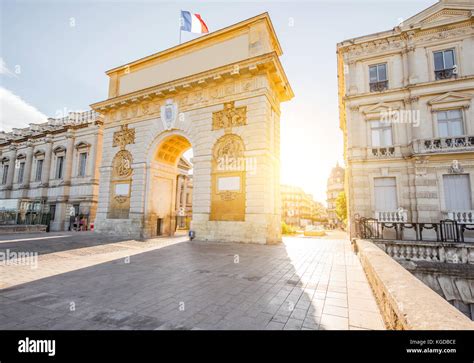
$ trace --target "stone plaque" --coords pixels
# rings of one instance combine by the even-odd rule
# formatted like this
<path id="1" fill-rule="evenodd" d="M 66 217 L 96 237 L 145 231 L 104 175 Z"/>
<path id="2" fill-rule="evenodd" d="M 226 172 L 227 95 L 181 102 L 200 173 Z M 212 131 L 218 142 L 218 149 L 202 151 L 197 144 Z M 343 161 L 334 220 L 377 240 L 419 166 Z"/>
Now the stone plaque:
<path id="1" fill-rule="evenodd" d="M 230 177 L 219 177 L 218 180 L 218 190 L 219 192 L 224 191 L 240 191 L 240 176 L 234 176 Z"/>
<path id="2" fill-rule="evenodd" d="M 130 187 L 129 183 L 122 183 L 120 184 L 115 184 L 115 195 L 118 196 L 128 196 Z"/>

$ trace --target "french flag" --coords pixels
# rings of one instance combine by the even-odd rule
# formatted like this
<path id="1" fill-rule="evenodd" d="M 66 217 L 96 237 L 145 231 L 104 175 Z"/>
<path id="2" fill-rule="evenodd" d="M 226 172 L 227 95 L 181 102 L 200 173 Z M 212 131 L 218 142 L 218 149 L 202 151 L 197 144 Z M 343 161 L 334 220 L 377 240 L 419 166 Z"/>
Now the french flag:
<path id="1" fill-rule="evenodd" d="M 181 11 L 181 30 L 182 30 L 194 33 L 203 34 L 209 32 L 208 28 L 206 24 L 201 17 L 200 14 L 195 14 L 188 11 Z"/>

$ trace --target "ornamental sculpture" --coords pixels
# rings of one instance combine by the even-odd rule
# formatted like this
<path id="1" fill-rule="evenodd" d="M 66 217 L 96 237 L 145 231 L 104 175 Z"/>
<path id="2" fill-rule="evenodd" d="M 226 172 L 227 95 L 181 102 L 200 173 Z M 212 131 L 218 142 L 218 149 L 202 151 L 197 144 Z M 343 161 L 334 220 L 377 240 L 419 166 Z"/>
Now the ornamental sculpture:
<path id="1" fill-rule="evenodd" d="M 218 162 L 221 158 L 234 159 L 238 158 L 243 157 L 244 151 L 244 146 L 242 140 L 238 135 L 232 134 L 227 134 L 219 139 L 214 147 L 214 151 L 213 155 L 216 162 Z"/>
<path id="2" fill-rule="evenodd" d="M 239 107 L 235 107 L 234 101 L 224 103 L 224 108 L 222 111 L 214 112 L 213 115 L 213 130 L 217 130 L 223 128 L 228 129 L 235 126 L 241 126 L 246 125 L 247 121 L 246 116 L 246 106 Z"/>
<path id="3" fill-rule="evenodd" d="M 130 152 L 125 149 L 126 145 L 135 143 L 135 129 L 128 129 L 128 125 L 122 125 L 121 130 L 114 133 L 113 140 L 113 147 L 119 146 L 121 151 L 118 151 L 113 160 L 113 172 L 114 176 L 122 178 L 129 177 L 132 173 L 132 156 Z"/>
<path id="4" fill-rule="evenodd" d="M 113 138 L 113 146 L 115 147 L 119 146 L 121 150 L 125 150 L 126 145 L 135 143 L 135 130 L 133 129 L 128 129 L 128 125 L 124 124 L 126 125 L 121 125 L 121 130 L 114 133 Z"/>
<path id="5" fill-rule="evenodd" d="M 115 156 L 113 162 L 113 170 L 114 176 L 121 177 L 119 178 L 129 177 L 132 173 L 132 166 L 131 168 L 132 160 L 132 156 L 130 152 L 126 150 L 120 150 Z"/>

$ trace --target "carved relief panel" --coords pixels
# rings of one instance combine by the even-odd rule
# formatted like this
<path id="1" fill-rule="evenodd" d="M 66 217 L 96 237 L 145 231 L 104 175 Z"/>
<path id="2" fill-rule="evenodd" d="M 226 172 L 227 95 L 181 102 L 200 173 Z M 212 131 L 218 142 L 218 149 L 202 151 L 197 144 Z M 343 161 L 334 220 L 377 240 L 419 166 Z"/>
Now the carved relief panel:
<path id="1" fill-rule="evenodd" d="M 112 162 L 112 171 L 110 187 L 110 191 L 111 195 L 108 214 L 108 218 L 115 219 L 127 219 L 129 215 L 132 177 L 133 170 L 132 167 L 133 158 L 131 153 L 126 149 L 126 145 L 135 143 L 135 129 L 129 129 L 127 125 L 122 125 L 120 131 L 115 132 L 113 136 L 113 146 L 115 147 L 119 146 L 120 150 L 115 155 Z"/>
<path id="2" fill-rule="evenodd" d="M 245 221 L 245 206 L 246 202 L 245 183 L 245 169 L 244 146 L 242 139 L 238 135 L 232 134 L 226 134 L 217 141 L 213 149 L 212 174 L 211 197 L 211 211 L 210 220 L 219 221 Z"/>
<path id="3" fill-rule="evenodd" d="M 220 111 L 213 113 L 212 128 L 213 130 L 226 129 L 230 129 L 233 127 L 247 125 L 246 110 L 246 106 L 239 107 L 235 107 L 234 101 L 230 102 L 224 103 L 224 109 Z"/>

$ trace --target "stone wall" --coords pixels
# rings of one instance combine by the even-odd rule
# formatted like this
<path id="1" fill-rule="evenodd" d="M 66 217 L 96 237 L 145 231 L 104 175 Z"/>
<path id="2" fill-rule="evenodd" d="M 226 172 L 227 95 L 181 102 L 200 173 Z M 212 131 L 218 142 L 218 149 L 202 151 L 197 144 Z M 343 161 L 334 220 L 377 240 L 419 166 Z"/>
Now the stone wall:
<path id="1" fill-rule="evenodd" d="M 469 287 L 474 285 L 474 243 L 437 242 L 419 241 L 394 241 L 378 240 L 373 242 L 390 256 L 398 262 L 415 276 L 474 321 L 474 291 Z"/>
<path id="2" fill-rule="evenodd" d="M 386 325 L 389 329 L 402 330 L 474 330 L 474 323 L 413 275 L 373 243 L 367 240 L 353 239 L 353 247 L 358 254 L 362 265 L 375 296 Z"/>

